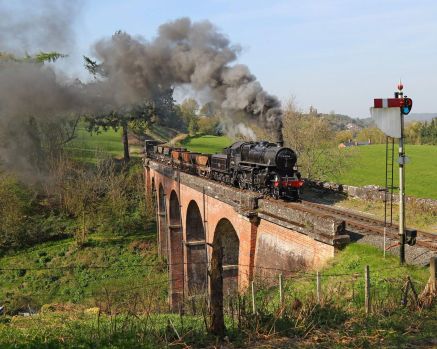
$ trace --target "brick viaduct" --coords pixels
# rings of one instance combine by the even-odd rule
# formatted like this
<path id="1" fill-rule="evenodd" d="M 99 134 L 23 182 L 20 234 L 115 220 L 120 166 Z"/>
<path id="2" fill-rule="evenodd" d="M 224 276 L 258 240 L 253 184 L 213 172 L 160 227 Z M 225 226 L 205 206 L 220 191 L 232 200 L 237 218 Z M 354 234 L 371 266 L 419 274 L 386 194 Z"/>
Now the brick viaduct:
<path id="1" fill-rule="evenodd" d="M 207 264 L 212 252 L 210 244 L 217 243 L 223 248 L 223 268 L 224 288 L 230 291 L 243 291 L 255 275 L 272 273 L 281 270 L 293 271 L 318 268 L 333 256 L 338 247 L 349 241 L 349 236 L 344 233 L 344 222 L 327 216 L 323 217 L 293 208 L 283 202 L 260 198 L 257 193 L 243 191 L 179 171 L 165 164 L 146 158 L 144 163 L 146 187 L 146 191 L 154 196 L 157 210 L 159 253 L 167 258 L 169 265 L 169 300 L 173 309 L 177 309 L 183 295 L 193 295 L 208 288 Z"/>

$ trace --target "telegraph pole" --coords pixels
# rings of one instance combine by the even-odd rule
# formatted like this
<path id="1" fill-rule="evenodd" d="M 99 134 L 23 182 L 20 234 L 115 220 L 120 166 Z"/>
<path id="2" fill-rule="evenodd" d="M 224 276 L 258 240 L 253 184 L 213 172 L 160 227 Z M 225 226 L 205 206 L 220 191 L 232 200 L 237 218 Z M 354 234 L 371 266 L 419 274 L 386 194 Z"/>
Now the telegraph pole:
<path id="1" fill-rule="evenodd" d="M 405 263 L 405 167 L 404 169 L 405 162 L 404 139 L 404 115 L 401 108 L 400 113 L 400 125 L 399 152 L 399 160 L 398 158 L 399 166 L 399 233 L 400 255 L 400 263 L 403 264 Z M 397 98 L 403 99 L 403 84 L 400 82 L 398 85 L 398 94 Z"/>

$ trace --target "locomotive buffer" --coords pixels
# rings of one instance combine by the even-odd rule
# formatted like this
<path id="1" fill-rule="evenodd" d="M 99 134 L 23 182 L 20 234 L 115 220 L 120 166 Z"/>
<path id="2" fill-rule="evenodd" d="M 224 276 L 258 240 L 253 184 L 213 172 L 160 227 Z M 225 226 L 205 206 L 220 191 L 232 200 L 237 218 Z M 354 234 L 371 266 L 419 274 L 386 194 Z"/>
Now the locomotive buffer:
<path id="1" fill-rule="evenodd" d="M 372 116 L 378 128 L 388 137 L 399 139 L 398 164 L 399 162 L 399 234 L 400 256 L 400 263 L 405 264 L 405 244 L 414 245 L 417 231 L 413 230 L 405 231 L 405 170 L 404 165 L 409 161 L 405 155 L 404 140 L 404 116 L 410 112 L 412 107 L 412 99 L 403 95 L 403 84 L 400 82 L 397 87 L 398 91 L 394 93 L 394 98 L 383 99 L 381 98 L 374 99 L 374 105 L 370 110 Z M 390 205 L 392 205 L 393 177 L 393 160 L 391 163 L 391 186 L 388 187 L 388 174 L 390 170 L 388 167 L 389 163 L 388 144 L 388 139 L 387 137 L 386 150 L 386 173 L 385 218 L 385 224 L 384 233 L 387 225 L 387 193 L 389 188 L 391 192 L 390 201 Z M 390 206 L 390 221 L 393 221 L 391 215 L 392 209 Z M 385 235 L 384 237 L 384 251 L 385 249 Z M 391 151 L 393 152 L 393 141 Z"/>

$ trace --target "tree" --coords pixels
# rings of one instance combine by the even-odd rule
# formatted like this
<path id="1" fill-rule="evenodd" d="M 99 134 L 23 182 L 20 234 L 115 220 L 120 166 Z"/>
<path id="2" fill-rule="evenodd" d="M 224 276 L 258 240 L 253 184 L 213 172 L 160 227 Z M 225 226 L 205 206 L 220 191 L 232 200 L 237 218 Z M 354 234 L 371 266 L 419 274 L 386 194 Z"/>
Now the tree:
<path id="1" fill-rule="evenodd" d="M 188 98 L 183 101 L 180 106 L 181 112 L 188 125 L 189 120 L 194 117 L 195 117 L 199 108 L 199 106 L 196 100 L 192 98 Z"/>
<path id="2" fill-rule="evenodd" d="M 420 144 L 421 142 L 421 129 L 423 125 L 421 122 L 410 122 L 405 125 L 404 134 L 406 138 L 406 141 L 411 144 Z"/>
<path id="3" fill-rule="evenodd" d="M 332 180 L 332 178 L 338 176 L 346 167 L 346 160 L 347 154 L 338 149 L 334 131 L 330 128 L 329 123 L 326 119 L 313 115 L 303 114 L 297 111 L 293 103 L 291 101 L 284 112 L 283 119 L 283 130 L 285 143 L 297 152 L 299 168 L 304 177 L 311 179 L 326 180 Z"/>
<path id="4" fill-rule="evenodd" d="M 350 141 L 351 140 L 354 138 L 353 132 L 349 130 L 344 130 L 337 132 L 335 136 L 336 142 L 337 144 Z"/>
<path id="5" fill-rule="evenodd" d="M 420 133 L 422 144 L 437 144 L 437 118 L 433 118 L 430 123 L 426 122 L 423 124 L 421 128 Z"/>
<path id="6" fill-rule="evenodd" d="M 193 117 L 189 120 L 188 129 L 190 136 L 194 136 L 199 130 L 198 120 L 197 117 Z"/>
<path id="7" fill-rule="evenodd" d="M 373 144 L 380 144 L 385 143 L 386 139 L 386 136 L 382 131 L 375 127 L 369 127 L 367 128 L 363 128 L 357 135 L 357 140 L 359 141 L 363 141 L 365 142 L 369 140 Z"/>
<path id="8" fill-rule="evenodd" d="M 146 102 L 114 111 L 98 115 L 88 115 L 84 117 L 87 123 L 87 129 L 90 133 L 94 132 L 98 133 L 102 129 L 106 131 L 111 128 L 117 131 L 120 127 L 122 130 L 122 139 L 124 156 L 124 160 L 127 162 L 130 160 L 128 134 L 128 128 L 129 124 L 134 124 L 138 130 L 149 122 L 150 122 L 155 114 L 155 109 L 152 103 L 146 101 Z"/>
<path id="9" fill-rule="evenodd" d="M 122 139 L 124 154 L 124 159 L 126 162 L 130 160 L 128 134 L 129 127 L 138 135 L 144 134 L 151 124 L 160 120 L 160 123 L 171 124 L 177 113 L 175 107 L 172 88 L 165 88 L 157 87 L 150 98 L 137 102 L 133 104 L 115 108 L 99 115 L 87 115 L 85 119 L 87 123 L 87 130 L 90 132 L 98 132 L 102 129 L 106 132 L 110 127 L 116 131 L 120 128 L 122 129 Z M 104 64 L 96 61 L 84 55 L 84 66 L 95 79 L 99 78 L 106 79 L 107 75 Z M 113 37 L 116 39 L 122 32 L 116 32 Z"/>

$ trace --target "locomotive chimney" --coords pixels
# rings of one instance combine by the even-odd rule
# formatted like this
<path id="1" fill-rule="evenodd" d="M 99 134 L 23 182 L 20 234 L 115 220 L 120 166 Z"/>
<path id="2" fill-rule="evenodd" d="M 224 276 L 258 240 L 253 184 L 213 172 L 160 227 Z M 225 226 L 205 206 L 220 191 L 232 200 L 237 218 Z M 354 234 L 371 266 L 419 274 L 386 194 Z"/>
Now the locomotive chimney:
<path id="1" fill-rule="evenodd" d="M 281 127 L 276 130 L 276 139 L 277 139 L 276 143 L 278 147 L 283 147 L 284 145 L 284 143 L 282 131 L 282 124 L 279 126 Z"/>

